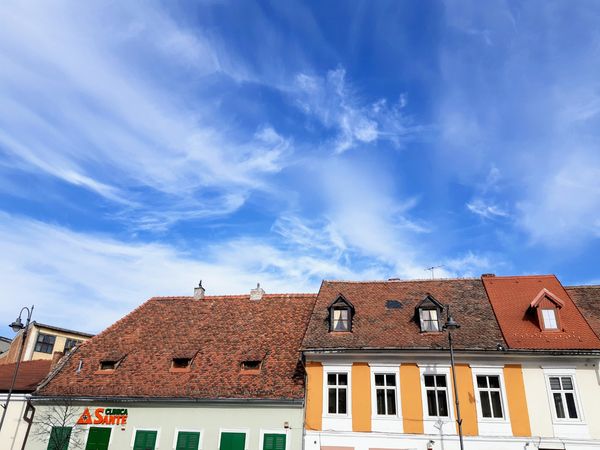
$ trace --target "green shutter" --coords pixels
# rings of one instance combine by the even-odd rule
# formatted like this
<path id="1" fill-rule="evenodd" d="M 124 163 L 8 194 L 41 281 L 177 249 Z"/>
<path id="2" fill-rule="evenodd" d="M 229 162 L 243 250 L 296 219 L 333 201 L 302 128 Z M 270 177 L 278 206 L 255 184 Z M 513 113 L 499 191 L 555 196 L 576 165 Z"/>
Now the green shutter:
<path id="1" fill-rule="evenodd" d="M 176 450 L 196 450 L 199 448 L 200 434 L 199 432 L 188 432 L 180 431 L 178 434 Z"/>
<path id="2" fill-rule="evenodd" d="M 246 437 L 245 433 L 221 432 L 221 438 L 219 450 L 244 450 L 245 446 L 245 441 Z"/>
<path id="3" fill-rule="evenodd" d="M 48 444 L 47 450 L 68 450 L 69 441 L 71 433 L 72 427 L 52 427 Z"/>
<path id="4" fill-rule="evenodd" d="M 90 427 L 87 441 L 85 449 L 88 450 L 108 450 L 111 432 L 111 428 L 101 427 Z"/>
<path id="5" fill-rule="evenodd" d="M 263 450 L 285 450 L 286 444 L 286 434 L 264 434 L 263 441 Z"/>
<path id="6" fill-rule="evenodd" d="M 157 431 L 141 430 L 137 430 L 135 438 L 133 450 L 154 450 L 155 448 L 157 436 Z"/>

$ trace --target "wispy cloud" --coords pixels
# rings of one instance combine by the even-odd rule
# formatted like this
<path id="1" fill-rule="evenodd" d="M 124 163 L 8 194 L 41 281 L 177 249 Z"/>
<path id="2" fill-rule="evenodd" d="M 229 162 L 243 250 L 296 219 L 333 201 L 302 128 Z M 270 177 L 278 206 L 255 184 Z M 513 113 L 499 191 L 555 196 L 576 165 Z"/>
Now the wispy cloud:
<path id="1" fill-rule="evenodd" d="M 364 100 L 349 83 L 346 76 L 346 72 L 342 67 L 328 72 L 325 76 L 317 76 L 304 73 L 297 75 L 293 92 L 293 98 L 304 113 L 315 118 L 326 128 L 334 131 L 335 136 L 330 143 L 335 153 L 342 153 L 358 145 L 365 144 L 371 144 L 381 140 L 390 142 L 397 147 L 424 128 L 413 123 L 403 110 L 406 105 L 406 97 L 403 95 L 391 103 L 384 98 L 369 102 Z"/>

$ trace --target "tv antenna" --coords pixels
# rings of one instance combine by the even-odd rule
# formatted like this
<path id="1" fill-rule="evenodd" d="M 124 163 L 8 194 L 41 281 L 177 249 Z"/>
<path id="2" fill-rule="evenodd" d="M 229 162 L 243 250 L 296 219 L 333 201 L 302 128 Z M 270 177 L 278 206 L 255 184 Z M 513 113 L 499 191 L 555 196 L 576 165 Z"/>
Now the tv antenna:
<path id="1" fill-rule="evenodd" d="M 431 278 L 432 280 L 435 279 L 434 273 L 435 269 L 441 268 L 445 266 L 443 265 L 437 265 L 439 266 L 434 266 L 423 269 L 426 271 L 431 271 Z"/>

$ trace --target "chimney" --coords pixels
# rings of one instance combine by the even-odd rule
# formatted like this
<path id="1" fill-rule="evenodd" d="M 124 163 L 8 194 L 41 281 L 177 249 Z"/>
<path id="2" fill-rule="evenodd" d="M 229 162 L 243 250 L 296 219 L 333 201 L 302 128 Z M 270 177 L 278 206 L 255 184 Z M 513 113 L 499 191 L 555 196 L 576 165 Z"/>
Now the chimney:
<path id="1" fill-rule="evenodd" d="M 492 273 L 484 273 L 486 274 L 482 274 L 482 278 L 488 278 L 495 277 L 496 275 Z"/>
<path id="2" fill-rule="evenodd" d="M 254 300 L 256 301 L 261 300 L 263 296 L 266 292 L 261 288 L 259 283 L 257 283 L 257 287 L 255 289 L 251 289 L 250 294 L 250 300 Z"/>
<path id="3" fill-rule="evenodd" d="M 64 352 L 61 352 L 57 351 L 52 353 L 52 360 L 50 370 L 51 371 L 54 369 L 60 360 L 64 355 Z"/>
<path id="4" fill-rule="evenodd" d="M 200 280 L 198 287 L 195 287 L 194 290 L 194 297 L 196 300 L 200 300 L 204 299 L 205 294 L 205 290 L 202 285 L 202 280 Z"/>

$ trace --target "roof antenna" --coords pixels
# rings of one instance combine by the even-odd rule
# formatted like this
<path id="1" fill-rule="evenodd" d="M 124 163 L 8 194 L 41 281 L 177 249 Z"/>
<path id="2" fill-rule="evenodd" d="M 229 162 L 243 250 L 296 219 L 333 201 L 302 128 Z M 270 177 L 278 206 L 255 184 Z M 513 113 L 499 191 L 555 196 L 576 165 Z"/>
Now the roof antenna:
<path id="1" fill-rule="evenodd" d="M 435 269 L 441 268 L 445 266 L 443 265 L 437 265 L 439 266 L 434 266 L 423 269 L 426 271 L 431 271 L 431 279 L 433 280 L 435 278 L 434 273 Z"/>

